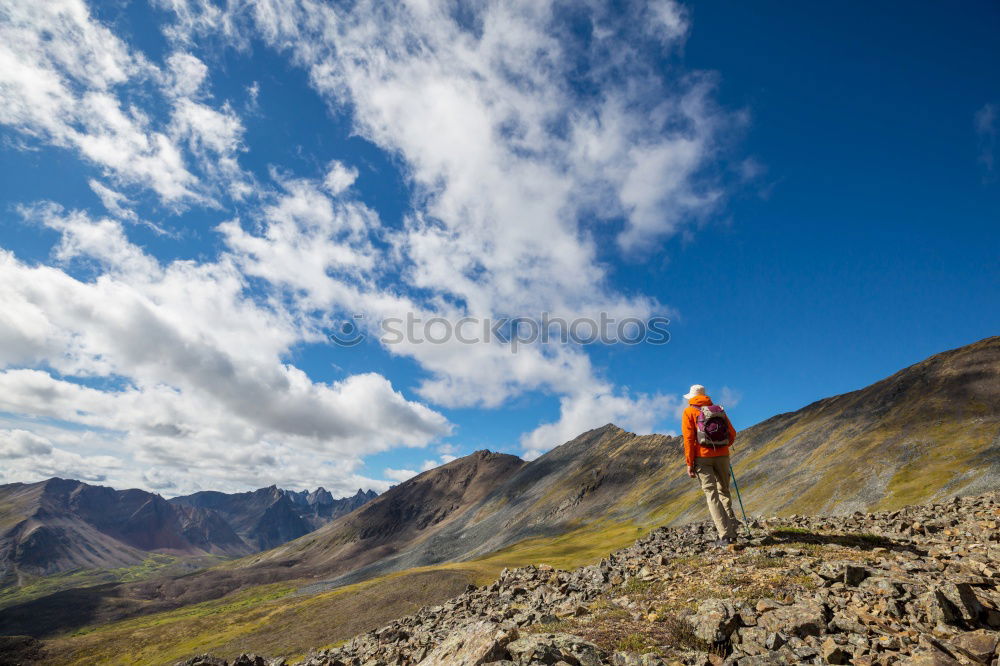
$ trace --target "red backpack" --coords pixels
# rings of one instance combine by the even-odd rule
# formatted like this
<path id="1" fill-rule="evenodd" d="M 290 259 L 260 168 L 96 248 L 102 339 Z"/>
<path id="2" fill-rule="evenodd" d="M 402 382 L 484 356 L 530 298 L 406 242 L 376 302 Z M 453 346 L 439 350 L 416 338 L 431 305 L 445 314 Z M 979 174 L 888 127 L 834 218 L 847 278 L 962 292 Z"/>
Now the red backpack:
<path id="1" fill-rule="evenodd" d="M 696 429 L 697 441 L 700 445 L 712 448 L 716 448 L 729 445 L 729 421 L 723 406 L 714 404 L 697 407 L 699 411 L 696 422 Z"/>

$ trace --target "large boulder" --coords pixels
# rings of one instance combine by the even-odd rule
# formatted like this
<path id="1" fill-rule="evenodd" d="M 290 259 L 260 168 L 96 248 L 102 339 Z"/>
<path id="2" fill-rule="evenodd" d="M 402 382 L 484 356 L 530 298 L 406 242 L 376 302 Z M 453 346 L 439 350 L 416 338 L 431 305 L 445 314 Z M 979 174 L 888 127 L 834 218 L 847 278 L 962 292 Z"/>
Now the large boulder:
<path id="1" fill-rule="evenodd" d="M 919 642 L 919 649 L 914 653 L 912 657 L 905 662 L 909 666 L 962 666 L 963 662 L 956 658 L 956 655 L 935 639 L 928 635 L 921 635 Z"/>
<path id="2" fill-rule="evenodd" d="M 785 636 L 758 626 L 737 629 L 731 636 L 734 647 L 738 648 L 743 654 L 751 656 L 765 654 L 779 649 L 785 642 Z"/>
<path id="3" fill-rule="evenodd" d="M 980 630 L 963 633 L 949 641 L 955 649 L 966 655 L 983 663 L 990 663 L 993 658 L 997 656 L 1000 651 L 1000 633 L 986 630 Z"/>
<path id="4" fill-rule="evenodd" d="M 696 614 L 691 618 L 696 636 L 707 643 L 714 644 L 723 643 L 728 640 L 733 631 L 740 626 L 740 618 L 737 610 L 732 603 L 715 599 L 710 599 L 699 604 Z"/>
<path id="5" fill-rule="evenodd" d="M 977 598 L 972 586 L 966 583 L 950 583 L 936 587 L 924 597 L 924 603 L 927 609 L 929 617 L 933 622 L 972 629 L 977 627 L 980 616 L 984 614 L 984 608 Z"/>
<path id="6" fill-rule="evenodd" d="M 263 657 L 252 653 L 242 653 L 232 662 L 231 666 L 270 666 L 270 662 Z"/>
<path id="7" fill-rule="evenodd" d="M 531 664 L 540 663 L 548 665 L 562 661 L 573 666 L 600 666 L 606 655 L 595 645 L 573 635 L 561 633 L 535 634 L 523 637 L 507 645 L 507 650 L 512 660 L 519 664 Z"/>
<path id="8" fill-rule="evenodd" d="M 758 626 L 773 632 L 779 632 L 804 638 L 808 636 L 818 636 L 823 632 L 827 621 L 827 610 L 824 605 L 814 602 L 803 602 L 788 606 L 777 608 L 762 614 L 758 619 Z"/>
<path id="9" fill-rule="evenodd" d="M 420 666 L 479 666 L 487 663 L 499 661 L 507 657 L 507 645 L 518 637 L 516 630 L 504 630 L 489 622 L 479 622 L 460 632 L 455 633 L 441 643 L 419 662 Z"/>

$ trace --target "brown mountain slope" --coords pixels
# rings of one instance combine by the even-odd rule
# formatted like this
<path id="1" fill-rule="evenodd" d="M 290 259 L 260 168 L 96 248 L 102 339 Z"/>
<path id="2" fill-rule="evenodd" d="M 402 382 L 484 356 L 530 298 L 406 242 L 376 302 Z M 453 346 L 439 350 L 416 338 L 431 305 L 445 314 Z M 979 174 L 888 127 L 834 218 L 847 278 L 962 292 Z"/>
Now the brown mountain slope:
<path id="1" fill-rule="evenodd" d="M 742 451 L 737 466 L 764 510 L 788 513 L 843 513 L 872 508 L 892 508 L 958 494 L 970 494 L 990 490 L 1000 485 L 1000 337 L 994 337 L 931 357 L 861 390 L 821 400 L 793 413 L 778 415 L 739 434 Z"/>
<path id="2" fill-rule="evenodd" d="M 325 581 L 309 589 L 320 589 L 427 564 L 489 556 L 498 563 L 527 539 L 556 537 L 568 548 L 583 540 L 600 540 L 625 523 L 641 528 L 704 518 L 704 502 L 697 486 L 684 472 L 679 438 L 657 435 L 637 436 L 610 424 L 583 434 L 527 464 L 513 457 L 480 452 L 407 481 L 366 506 L 306 536 L 282 546 L 194 576 L 115 588 L 95 608 L 98 617 L 113 617 L 217 597 L 230 591 L 267 582 L 321 577 Z M 861 507 L 889 508 L 959 493 L 971 493 L 1000 482 L 1000 338 L 995 337 L 929 358 L 865 389 L 819 401 L 793 413 L 780 415 L 740 432 L 733 458 L 749 513 L 847 513 Z M 27 619 L 38 609 L 9 609 Z M 71 617 L 47 629 L 75 627 Z M 0 631 L 6 624 L 5 612 L 0 614 Z"/>
<path id="3" fill-rule="evenodd" d="M 158 495 L 135 489 L 121 491 L 71 480 L 53 479 L 31 484 L 9 484 L 0 487 L 0 583 L 16 585 L 25 575 L 36 576 L 75 569 L 121 567 L 141 563 L 150 552 L 187 556 L 218 554 L 233 556 L 246 554 L 249 550 L 234 532 L 215 514 L 187 507 L 175 508 Z"/>
<path id="4" fill-rule="evenodd" d="M 130 567 L 146 562 L 152 553 L 169 555 L 193 568 L 218 559 L 210 556 L 236 557 L 270 548 L 303 535 L 359 507 L 377 495 L 359 490 L 355 496 L 336 500 L 324 489 L 296 492 L 270 487 L 244 493 L 202 492 L 166 500 L 156 494 L 136 489 L 122 490 L 55 478 L 41 482 L 0 485 L 0 589 L 39 583 L 38 577 L 69 572 L 86 573 L 88 579 L 106 579 L 106 570 Z M 72 579 L 59 580 L 48 579 L 47 588 L 74 584 Z M 18 595 L 6 590 L 0 605 Z"/>
<path id="5" fill-rule="evenodd" d="M 864 389 L 818 401 L 798 411 L 777 416 L 740 432 L 732 457 L 750 513 L 848 513 L 860 509 L 895 507 L 961 493 L 975 493 L 1000 485 L 1000 337 L 995 337 L 924 360 Z M 476 504 L 453 516 L 446 525 L 388 556 L 383 550 L 373 564 L 331 582 L 341 584 L 411 567 L 485 555 L 529 538 L 554 536 L 596 522 L 633 522 L 638 525 L 675 524 L 705 517 L 705 505 L 696 484 L 684 474 L 681 439 L 659 435 L 637 436 L 610 424 L 583 434 L 520 468 Z M 242 562 L 255 564 L 282 559 L 316 563 L 333 556 L 322 531 Z M 366 529 L 377 532 L 379 525 L 369 522 Z"/>
<path id="6" fill-rule="evenodd" d="M 407 549 L 444 529 L 471 507 L 479 505 L 492 491 L 525 465 L 524 461 L 512 455 L 479 451 L 418 475 L 393 488 L 364 506 L 305 537 L 268 551 L 260 556 L 241 560 L 240 565 L 249 567 L 268 562 L 285 562 L 335 573 L 347 572 Z"/>
<path id="7" fill-rule="evenodd" d="M 410 547 L 445 527 L 468 507 L 478 505 L 493 488 L 526 463 L 515 456 L 480 451 L 419 475 L 391 489 L 360 508 L 296 542 L 316 545 L 305 549 L 274 548 L 263 561 L 253 556 L 190 575 L 66 591 L 0 610 L 0 634 L 20 634 L 46 635 L 67 628 L 165 610 L 220 597 L 240 589 L 282 581 L 345 574 Z"/>

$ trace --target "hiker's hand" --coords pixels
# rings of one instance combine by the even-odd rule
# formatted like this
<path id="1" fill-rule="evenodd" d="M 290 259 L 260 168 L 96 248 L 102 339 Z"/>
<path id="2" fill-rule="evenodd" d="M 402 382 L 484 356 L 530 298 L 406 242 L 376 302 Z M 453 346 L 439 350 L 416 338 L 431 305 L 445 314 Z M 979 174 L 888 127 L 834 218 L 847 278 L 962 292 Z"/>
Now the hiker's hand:
<path id="1" fill-rule="evenodd" d="M 689 465 L 687 468 L 687 472 L 689 477 L 692 478 L 696 478 L 696 474 L 694 466 Z"/>

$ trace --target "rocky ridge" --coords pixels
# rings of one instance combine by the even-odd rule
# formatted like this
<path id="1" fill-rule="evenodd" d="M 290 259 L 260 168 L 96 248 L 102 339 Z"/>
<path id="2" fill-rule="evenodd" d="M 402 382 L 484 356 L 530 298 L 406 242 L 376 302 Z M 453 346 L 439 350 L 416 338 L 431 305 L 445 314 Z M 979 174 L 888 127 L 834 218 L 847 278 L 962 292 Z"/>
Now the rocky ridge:
<path id="1" fill-rule="evenodd" d="M 172 506 L 193 508 L 214 513 L 229 525 L 247 545 L 247 552 L 257 552 L 270 549 L 307 534 L 364 505 L 376 497 L 376 493 L 359 489 L 354 496 L 334 499 L 331 493 L 322 487 L 312 491 L 294 491 L 273 486 L 240 493 L 224 493 L 216 491 L 200 491 L 190 495 L 174 497 L 168 501 Z"/>
<path id="2" fill-rule="evenodd" d="M 271 569 L 292 575 L 295 568 L 315 567 L 328 589 L 426 565 L 476 559 L 534 538 L 551 538 L 600 521 L 641 525 L 679 525 L 707 518 L 705 503 L 682 470 L 683 448 L 681 439 L 660 434 L 636 435 L 610 423 L 581 434 L 528 463 L 496 454 L 484 459 L 479 452 L 417 476 L 388 491 L 361 511 L 329 524 L 307 536 L 247 560 L 240 566 Z M 762 513 L 784 515 L 796 513 L 848 515 L 854 511 L 893 510 L 907 504 L 935 502 L 956 494 L 974 495 L 1000 486 L 1000 335 L 930 357 L 865 388 L 821 400 L 738 431 L 733 463 L 743 489 Z M 482 468 L 487 461 L 495 468 L 475 481 L 475 494 L 462 490 L 468 470 Z M 626 545 L 617 541 L 608 550 Z"/>
<path id="3" fill-rule="evenodd" d="M 752 666 L 760 664 L 1000 664 L 1000 492 L 896 510 L 834 517 L 796 516 L 750 520 L 751 537 L 724 550 L 708 546 L 714 536 L 706 522 L 674 528 L 658 528 L 596 564 L 565 572 L 543 564 L 505 571 L 490 585 L 474 588 L 440 606 L 430 607 L 354 638 L 342 646 L 310 654 L 299 666 L 538 666 L 651 666 L 671 664 Z M 281 665 L 286 661 L 242 654 L 233 666 Z M 183 662 L 187 666 L 225 665 L 226 661 L 205 655 Z"/>

